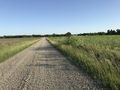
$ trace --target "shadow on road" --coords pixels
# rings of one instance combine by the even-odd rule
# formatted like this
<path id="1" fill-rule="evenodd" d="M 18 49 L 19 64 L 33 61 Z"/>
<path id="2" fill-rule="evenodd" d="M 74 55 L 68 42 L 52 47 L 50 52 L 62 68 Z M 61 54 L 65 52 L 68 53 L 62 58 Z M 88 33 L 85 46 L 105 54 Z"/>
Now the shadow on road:
<path id="1" fill-rule="evenodd" d="M 47 71 L 47 69 L 51 70 L 49 69 L 56 70 L 60 70 L 73 72 L 71 71 L 77 71 L 77 69 L 71 67 L 70 65 L 66 64 L 58 64 L 60 65 L 54 64 L 48 64 L 44 63 L 46 64 L 42 64 L 36 63 L 38 64 L 34 64 L 26 65 L 30 68 L 36 68 L 40 67 L 41 68 L 45 68 Z"/>

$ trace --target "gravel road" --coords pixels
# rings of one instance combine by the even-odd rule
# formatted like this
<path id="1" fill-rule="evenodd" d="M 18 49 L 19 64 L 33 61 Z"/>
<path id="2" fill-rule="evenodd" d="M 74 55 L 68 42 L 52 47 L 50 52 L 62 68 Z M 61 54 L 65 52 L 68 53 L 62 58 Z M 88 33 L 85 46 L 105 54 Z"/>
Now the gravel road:
<path id="1" fill-rule="evenodd" d="M 43 38 L 38 42 L 30 47 L 26 49 L 14 56 L 4 62 L 0 64 L 0 90 L 104 90 L 101 85 L 92 80 L 89 76 L 72 64 L 61 54 L 53 47 L 51 46 L 45 38 Z"/>

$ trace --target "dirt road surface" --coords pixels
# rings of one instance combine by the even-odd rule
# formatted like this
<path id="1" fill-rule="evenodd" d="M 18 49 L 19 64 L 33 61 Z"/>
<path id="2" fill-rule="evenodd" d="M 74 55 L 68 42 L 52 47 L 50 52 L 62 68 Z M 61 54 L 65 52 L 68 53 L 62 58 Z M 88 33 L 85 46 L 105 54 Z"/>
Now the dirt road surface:
<path id="1" fill-rule="evenodd" d="M 30 47 L 26 49 L 14 56 L 4 62 L 0 64 L 0 90 L 104 90 L 100 85 L 91 79 L 90 78 L 87 74 L 83 73 L 82 71 L 72 64 L 61 54 L 53 47 L 51 46 L 45 38 L 43 38 L 37 43 Z"/>

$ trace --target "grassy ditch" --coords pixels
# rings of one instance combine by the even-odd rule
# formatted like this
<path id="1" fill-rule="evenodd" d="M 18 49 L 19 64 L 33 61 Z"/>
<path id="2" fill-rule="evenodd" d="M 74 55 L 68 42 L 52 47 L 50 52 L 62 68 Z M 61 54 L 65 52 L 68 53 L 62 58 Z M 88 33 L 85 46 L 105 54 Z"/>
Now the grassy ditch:
<path id="1" fill-rule="evenodd" d="M 110 88 L 110 90 L 120 90 L 120 36 L 84 36 L 78 37 L 79 36 L 75 37 L 53 37 L 49 38 L 49 41 L 56 47 L 65 54 L 73 59 L 75 63 L 81 67 L 93 77 L 93 78 L 98 80 L 101 81 L 104 86 Z"/>
<path id="2" fill-rule="evenodd" d="M 38 41 L 38 38 L 13 38 L 9 39 L 0 39 L 0 62 L 6 61 L 5 60 L 19 52 L 24 49 L 30 46 L 34 43 Z"/>

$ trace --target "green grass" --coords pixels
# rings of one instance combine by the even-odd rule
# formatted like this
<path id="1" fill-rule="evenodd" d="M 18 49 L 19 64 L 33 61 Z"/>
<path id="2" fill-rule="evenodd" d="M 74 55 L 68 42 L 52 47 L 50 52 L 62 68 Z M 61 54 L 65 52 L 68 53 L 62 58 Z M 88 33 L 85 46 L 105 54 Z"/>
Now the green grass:
<path id="1" fill-rule="evenodd" d="M 12 38 L 10 39 L 0 39 L 0 62 L 6 61 L 5 60 L 19 52 L 24 49 L 30 46 L 34 43 L 38 41 L 38 38 L 15 38 L 17 39 Z"/>
<path id="2" fill-rule="evenodd" d="M 120 36 L 78 36 L 74 37 L 55 37 L 49 38 L 50 42 L 65 54 L 70 57 L 74 60 L 76 64 L 80 66 L 87 72 L 95 79 L 97 79 L 102 82 L 103 85 L 110 88 L 112 90 L 120 90 Z"/>

